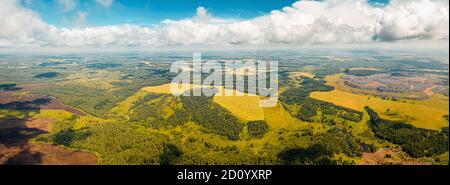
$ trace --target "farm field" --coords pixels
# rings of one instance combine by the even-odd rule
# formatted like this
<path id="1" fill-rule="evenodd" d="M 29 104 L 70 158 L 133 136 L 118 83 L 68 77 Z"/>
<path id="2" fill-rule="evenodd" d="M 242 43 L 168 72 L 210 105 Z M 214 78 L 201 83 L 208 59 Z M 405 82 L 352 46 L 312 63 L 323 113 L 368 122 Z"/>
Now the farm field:
<path id="1" fill-rule="evenodd" d="M 448 121 L 444 119 L 444 115 L 448 115 L 449 111 L 448 107 L 449 105 L 449 98 L 436 94 L 427 100 L 408 100 L 404 102 L 400 101 L 393 101 L 367 95 L 356 94 L 345 91 L 336 85 L 339 77 L 337 74 L 333 76 L 329 76 L 325 78 L 328 84 L 333 85 L 336 89 L 329 92 L 313 92 L 310 97 L 320 100 L 330 102 L 334 104 L 356 110 L 363 111 L 365 106 L 368 106 L 379 112 L 382 117 L 395 120 L 408 122 L 420 128 L 439 130 L 444 127 L 448 127 Z"/>

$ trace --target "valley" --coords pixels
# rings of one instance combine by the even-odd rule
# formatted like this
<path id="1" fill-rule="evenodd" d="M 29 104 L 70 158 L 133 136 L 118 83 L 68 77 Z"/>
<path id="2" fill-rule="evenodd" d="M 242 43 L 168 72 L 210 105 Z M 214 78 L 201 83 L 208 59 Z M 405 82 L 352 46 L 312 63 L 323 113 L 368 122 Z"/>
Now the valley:
<path id="1" fill-rule="evenodd" d="M 143 54 L 115 55 L 94 54 L 77 56 L 44 57 L 26 58 L 28 62 L 18 63 L 21 67 L 13 69 L 0 68 L 0 141 L 0 164 L 55 164 L 146 165 L 191 165 L 232 164 L 269 165 L 277 164 L 296 165 L 357 165 L 416 164 L 425 165 L 448 164 L 448 105 L 448 95 L 441 90 L 448 87 L 448 78 L 440 73 L 448 73 L 448 66 L 432 59 L 427 59 L 428 70 L 421 73 L 439 73 L 439 81 L 430 80 L 420 89 L 404 89 L 406 93 L 351 86 L 346 81 L 365 83 L 369 80 L 375 81 L 381 79 L 370 77 L 376 73 L 393 74 L 392 69 L 422 69 L 424 64 L 417 62 L 398 62 L 393 55 L 369 54 L 378 60 L 366 60 L 362 57 L 352 55 L 339 58 L 353 58 L 349 60 L 338 60 L 305 54 L 290 57 L 260 53 L 257 57 L 269 60 L 279 59 L 279 100 L 275 107 L 260 107 L 259 102 L 263 97 L 242 92 L 245 96 L 236 96 L 238 90 L 216 87 L 220 91 L 228 91 L 235 96 L 175 96 L 170 92 L 170 84 L 175 75 L 169 72 L 170 64 L 181 59 L 189 60 L 189 55 L 173 56 L 165 54 L 147 55 Z M 187 84 L 178 94 L 202 86 Z M 4 64 L 17 61 L 0 57 Z M 206 55 L 206 59 L 227 56 L 223 54 L 217 56 Z M 392 86 L 397 79 L 386 76 Z M 24 74 L 19 78 L 13 75 L 20 72 Z M 254 55 L 243 55 L 243 58 L 250 58 Z M 357 64 L 353 60 L 361 60 Z M 431 76 L 424 75 L 427 80 Z"/>

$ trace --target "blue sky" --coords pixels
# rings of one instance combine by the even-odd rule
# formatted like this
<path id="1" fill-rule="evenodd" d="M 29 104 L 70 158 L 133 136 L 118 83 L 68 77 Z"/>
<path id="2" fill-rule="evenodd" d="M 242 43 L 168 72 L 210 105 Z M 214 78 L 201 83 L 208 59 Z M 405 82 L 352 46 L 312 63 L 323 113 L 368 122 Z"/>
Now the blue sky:
<path id="1" fill-rule="evenodd" d="M 60 27 L 70 27 L 74 25 L 80 13 L 86 13 L 86 18 L 84 23 L 89 26 L 93 26 L 112 25 L 128 23 L 138 25 L 151 25 L 156 24 L 165 19 L 171 19 L 175 20 L 192 17 L 195 13 L 197 7 L 202 6 L 208 9 L 214 16 L 222 18 L 248 19 L 266 14 L 273 10 L 278 10 L 284 7 L 292 5 L 297 0 L 114 0 L 110 7 L 105 7 L 93 0 L 70 0 L 76 4 L 69 10 L 65 10 L 57 0 L 23 0 L 22 5 L 31 9 L 39 14 L 43 20 L 50 24 Z M 390 0 L 368 0 L 373 5 L 385 4 Z"/>

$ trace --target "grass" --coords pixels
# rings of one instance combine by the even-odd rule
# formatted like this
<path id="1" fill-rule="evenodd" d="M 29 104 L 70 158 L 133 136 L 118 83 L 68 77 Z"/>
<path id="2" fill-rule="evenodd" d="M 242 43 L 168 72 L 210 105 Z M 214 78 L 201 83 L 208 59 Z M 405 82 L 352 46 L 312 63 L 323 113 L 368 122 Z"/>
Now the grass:
<path id="1" fill-rule="evenodd" d="M 417 127 L 434 130 L 439 130 L 444 127 L 448 126 L 448 122 L 442 117 L 447 114 L 448 114 L 449 110 L 448 108 L 449 102 L 448 98 L 442 95 L 436 94 L 427 100 L 418 100 L 398 101 L 386 100 L 368 95 L 356 94 L 342 90 L 337 84 L 340 76 L 328 76 L 326 79 L 329 84 L 335 86 L 335 90 L 328 92 L 315 92 L 311 94 L 312 98 L 333 103 L 334 104 L 360 111 L 364 111 L 365 105 L 370 107 L 380 114 L 381 117 L 392 120 L 405 121 L 412 124 Z"/>
<path id="2" fill-rule="evenodd" d="M 36 114 L 32 113 L 31 116 L 33 116 L 35 118 L 50 118 L 58 120 L 62 120 L 69 119 L 74 115 L 72 113 L 62 110 L 40 110 L 39 113 Z"/>

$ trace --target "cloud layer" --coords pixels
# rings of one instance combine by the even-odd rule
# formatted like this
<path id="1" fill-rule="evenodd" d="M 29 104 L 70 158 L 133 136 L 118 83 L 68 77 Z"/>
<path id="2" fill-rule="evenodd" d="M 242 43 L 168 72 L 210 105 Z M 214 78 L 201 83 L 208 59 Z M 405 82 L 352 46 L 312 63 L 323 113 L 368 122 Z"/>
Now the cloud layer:
<path id="1" fill-rule="evenodd" d="M 275 10 L 266 15 L 247 20 L 226 19 L 214 17 L 204 7 L 198 7 L 195 17 L 178 20 L 165 20 L 156 26 L 146 27 L 128 24 L 97 27 L 69 28 L 58 28 L 43 21 L 36 13 L 31 10 L 21 7 L 17 0 L 1 0 L 0 5 L 0 47 L 21 47 L 25 46 L 40 47 L 55 47 L 112 46 L 134 46 L 151 47 L 181 45 L 265 45 L 281 44 L 292 45 L 315 44 L 336 44 L 386 42 L 391 42 L 405 40 L 449 40 L 449 2 L 434 0 L 392 0 L 386 7 L 374 7 L 361 0 L 298 1 L 291 6 L 279 10 Z M 96 0 L 105 7 L 111 6 L 113 0 Z"/>

